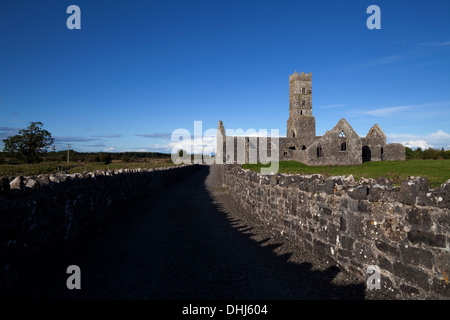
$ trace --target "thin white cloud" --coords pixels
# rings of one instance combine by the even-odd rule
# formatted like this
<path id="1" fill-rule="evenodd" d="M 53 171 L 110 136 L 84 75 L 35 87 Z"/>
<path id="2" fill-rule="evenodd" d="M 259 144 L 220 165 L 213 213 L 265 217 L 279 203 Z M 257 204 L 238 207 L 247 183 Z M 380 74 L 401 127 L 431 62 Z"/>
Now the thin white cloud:
<path id="1" fill-rule="evenodd" d="M 374 67 L 382 65 L 390 64 L 399 62 L 408 58 L 409 58 L 409 56 L 404 54 L 395 54 L 397 55 L 393 55 L 382 57 L 381 57 L 368 61 L 356 64 L 354 67 L 359 68 L 363 68 Z"/>
<path id="2" fill-rule="evenodd" d="M 424 115 L 423 110 L 437 110 L 437 108 L 450 106 L 450 101 L 443 101 L 439 102 L 426 103 L 415 105 L 406 105 L 391 107 L 383 108 L 379 108 L 370 110 L 362 111 L 362 113 L 373 116 L 385 117 L 388 116 L 404 114 L 411 114 L 410 110 L 420 109 L 422 117 Z"/>
<path id="3" fill-rule="evenodd" d="M 366 111 L 367 114 L 374 116 L 382 116 L 380 117 L 386 116 L 390 116 L 394 114 L 398 113 L 402 111 L 408 110 L 415 107 L 411 106 L 397 106 L 399 107 L 382 108 Z"/>
<path id="4" fill-rule="evenodd" d="M 136 134 L 135 136 L 150 138 L 159 139 L 167 139 L 171 137 L 171 134 L 169 133 L 151 133 L 149 134 Z"/>
<path id="5" fill-rule="evenodd" d="M 96 138 L 83 137 L 71 136 L 55 136 L 55 142 L 63 143 L 68 142 L 86 142 L 97 141 L 100 139 Z"/>
<path id="6" fill-rule="evenodd" d="M 413 148 L 417 148 L 419 147 L 423 149 L 431 148 L 438 149 L 444 148 L 445 149 L 450 149 L 450 134 L 443 131 L 444 130 L 439 130 L 436 132 L 425 135 L 403 134 L 387 134 L 387 138 L 388 142 L 394 142 L 401 143 L 407 147 Z"/>
<path id="7" fill-rule="evenodd" d="M 110 134 L 108 135 L 93 135 L 93 137 L 102 138 L 119 138 L 123 136 L 120 134 Z"/>
<path id="8" fill-rule="evenodd" d="M 450 41 L 444 41 L 440 42 L 434 41 L 429 41 L 431 42 L 426 42 L 419 44 L 422 46 L 439 46 L 437 47 L 444 46 L 450 46 Z"/>
<path id="9" fill-rule="evenodd" d="M 126 152 L 155 152 L 166 153 L 170 153 L 171 149 L 170 150 L 169 145 L 165 145 L 155 144 L 154 145 L 150 145 L 145 147 L 139 146 L 141 147 L 135 147 L 127 149 Z"/>
<path id="10" fill-rule="evenodd" d="M 19 130 L 23 128 L 11 127 L 0 127 L 0 131 L 14 132 Z"/>

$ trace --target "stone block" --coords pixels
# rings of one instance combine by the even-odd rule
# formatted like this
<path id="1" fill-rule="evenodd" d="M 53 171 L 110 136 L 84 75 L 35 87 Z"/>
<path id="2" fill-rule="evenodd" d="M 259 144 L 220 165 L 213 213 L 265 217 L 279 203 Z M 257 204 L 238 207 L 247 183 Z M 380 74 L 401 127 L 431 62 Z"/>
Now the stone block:
<path id="1" fill-rule="evenodd" d="M 370 213 L 371 211 L 371 207 L 369 202 L 367 201 L 361 200 L 359 201 L 358 202 L 358 211 L 364 213 Z"/>
<path id="2" fill-rule="evenodd" d="M 342 249 L 338 249 L 338 251 L 339 257 L 343 257 L 348 258 L 352 257 L 352 251 Z"/>
<path id="3" fill-rule="evenodd" d="M 450 215 L 447 211 L 437 216 L 436 220 L 439 225 L 443 228 L 446 228 L 450 230 Z"/>
<path id="4" fill-rule="evenodd" d="M 421 227 L 425 227 L 427 228 L 431 227 L 432 223 L 430 216 L 427 209 L 424 209 L 416 207 L 413 207 L 406 210 L 406 221 L 412 224 L 414 224 Z"/>
<path id="5" fill-rule="evenodd" d="M 268 176 L 270 177 L 270 186 L 275 186 L 279 184 L 281 175 L 277 174 L 279 175 L 272 175 Z"/>
<path id="6" fill-rule="evenodd" d="M 403 279 L 407 282 L 417 285 L 425 290 L 429 290 L 430 286 L 429 281 L 430 275 L 419 268 L 403 264 L 404 263 L 394 263 L 393 274 Z"/>
<path id="7" fill-rule="evenodd" d="M 385 270 L 391 272 L 392 274 L 393 270 L 393 264 L 388 258 L 381 254 L 379 254 L 378 257 L 378 266 L 379 266 L 381 270 Z"/>
<path id="8" fill-rule="evenodd" d="M 354 239 L 346 236 L 341 236 L 340 240 L 342 248 L 346 250 L 352 251 L 353 250 L 353 246 L 355 241 Z"/>
<path id="9" fill-rule="evenodd" d="M 354 213 L 359 214 L 359 208 L 358 210 L 359 204 L 359 200 L 349 199 L 348 200 L 348 211 Z"/>
<path id="10" fill-rule="evenodd" d="M 428 191 L 428 180 L 424 178 L 416 178 L 414 179 L 409 179 L 402 182 L 400 187 L 400 191 L 398 195 L 399 197 L 399 201 L 406 204 L 411 204 L 409 205 L 415 204 L 418 195 L 420 191 Z"/>
<path id="11" fill-rule="evenodd" d="M 408 240 L 413 244 L 424 244 L 429 246 L 436 247 L 446 248 L 446 236 L 441 234 L 435 234 L 431 232 L 427 232 L 419 230 L 411 230 L 407 235 Z"/>
<path id="12" fill-rule="evenodd" d="M 321 206 L 319 210 L 321 213 L 326 215 L 330 216 L 332 215 L 332 211 L 331 209 L 327 207 Z"/>
<path id="13" fill-rule="evenodd" d="M 345 178 L 345 176 L 333 176 L 331 177 L 330 177 L 326 180 L 332 181 L 333 184 L 339 185 L 343 185 L 343 181 Z"/>
<path id="14" fill-rule="evenodd" d="M 408 246 L 401 245 L 400 248 L 403 263 L 414 265 L 418 265 L 432 270 L 433 260 L 433 256 L 430 251 L 419 248 Z"/>
<path id="15" fill-rule="evenodd" d="M 356 183 L 355 182 L 355 180 L 352 174 L 351 173 L 348 177 L 344 178 L 343 183 L 348 185 Z"/>
<path id="16" fill-rule="evenodd" d="M 290 179 L 289 176 L 287 176 L 283 174 L 282 173 L 279 177 L 278 184 L 280 187 L 286 188 L 288 187 L 290 183 Z"/>
<path id="17" fill-rule="evenodd" d="M 368 195 L 369 195 L 369 189 L 367 186 L 363 185 L 358 185 L 358 186 L 350 188 L 349 188 L 347 192 L 349 197 L 356 200 L 366 200 Z"/>
<path id="18" fill-rule="evenodd" d="M 309 252 L 313 252 L 313 246 L 310 242 L 306 242 L 306 240 L 303 245 L 305 250 Z"/>
<path id="19" fill-rule="evenodd" d="M 384 201 L 384 194 L 387 193 L 387 189 L 386 186 L 383 186 L 378 184 L 375 184 L 371 185 L 369 194 L 368 195 L 367 200 L 372 201 L 370 202 Z"/>
<path id="20" fill-rule="evenodd" d="M 420 190 L 417 197 L 417 204 L 421 206 L 434 206 L 437 201 L 436 197 L 434 193 L 428 192 L 424 190 Z"/>
<path id="21" fill-rule="evenodd" d="M 418 295 L 420 294 L 420 290 L 416 288 L 405 284 L 401 284 L 400 286 L 400 290 L 404 293 L 411 296 Z"/>
<path id="22" fill-rule="evenodd" d="M 327 245 L 323 242 L 318 240 L 314 240 L 313 242 L 314 252 L 318 257 L 325 259 L 329 254 L 329 252 L 327 250 Z"/>
<path id="23" fill-rule="evenodd" d="M 344 231 L 344 233 L 347 229 L 346 224 L 347 226 L 346 219 L 344 217 L 340 216 L 339 219 L 340 224 L 339 229 L 340 231 Z"/>
<path id="24" fill-rule="evenodd" d="M 35 179 L 27 179 L 25 186 L 26 188 L 35 189 L 39 189 L 40 187 L 39 181 L 38 183 Z"/>
<path id="25" fill-rule="evenodd" d="M 447 280 L 438 279 L 434 278 L 431 287 L 431 291 L 440 295 L 447 298 L 450 298 L 450 284 L 447 278 Z"/>
<path id="26" fill-rule="evenodd" d="M 36 180 L 39 184 L 41 188 L 46 187 L 44 186 L 49 186 L 50 182 L 50 180 L 48 176 L 46 175 L 41 175 L 37 176 Z"/>
<path id="27" fill-rule="evenodd" d="M 348 198 L 342 197 L 340 199 L 339 210 L 338 208 L 339 212 L 344 212 L 348 210 Z"/>
<path id="28" fill-rule="evenodd" d="M 383 241 L 378 240 L 376 241 L 375 242 L 375 247 L 382 252 L 386 254 L 396 261 L 399 262 L 400 260 L 400 250 L 395 246 L 389 244 Z"/>
<path id="29" fill-rule="evenodd" d="M 317 192 L 323 192 L 331 195 L 332 194 L 334 193 L 334 181 L 329 179 L 328 179 L 323 182 L 325 183 L 318 183 L 316 189 Z"/>
<path id="30" fill-rule="evenodd" d="M 317 189 L 317 181 L 312 181 L 311 183 L 311 181 L 306 183 L 306 187 L 305 191 L 312 193 L 316 193 Z"/>
<path id="31" fill-rule="evenodd" d="M 377 184 L 386 188 L 392 188 L 393 184 L 393 181 L 391 179 L 383 177 L 379 177 L 375 179 L 376 183 Z"/>
<path id="32" fill-rule="evenodd" d="M 296 187 L 301 180 L 302 180 L 300 175 L 290 175 L 290 177 L 291 183 L 289 187 Z"/>
<path id="33" fill-rule="evenodd" d="M 24 180 L 23 176 L 16 176 L 10 183 L 10 189 L 15 190 L 23 190 L 25 186 L 24 181 Z"/>
<path id="34" fill-rule="evenodd" d="M 406 212 L 405 206 L 402 204 L 398 204 L 394 205 L 393 213 L 400 216 L 405 216 Z"/>
<path id="35" fill-rule="evenodd" d="M 323 182 L 323 184 L 320 184 L 320 183 L 316 185 L 316 190 L 317 192 L 321 192 L 325 193 L 326 191 L 326 186 Z"/>
<path id="36" fill-rule="evenodd" d="M 335 245 L 339 245 L 341 239 L 340 239 L 338 227 L 332 224 L 328 224 L 326 232 L 326 235 L 328 243 Z"/>

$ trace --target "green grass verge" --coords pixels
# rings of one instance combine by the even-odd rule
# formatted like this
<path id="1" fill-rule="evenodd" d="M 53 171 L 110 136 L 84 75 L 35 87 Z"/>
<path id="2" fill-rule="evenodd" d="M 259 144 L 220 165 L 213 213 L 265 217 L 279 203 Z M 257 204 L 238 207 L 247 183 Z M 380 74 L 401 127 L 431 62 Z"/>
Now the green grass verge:
<path id="1" fill-rule="evenodd" d="M 76 163 L 71 164 L 56 162 L 44 162 L 36 164 L 0 164 L 0 176 L 26 176 L 44 174 L 53 174 L 59 171 L 67 171 L 71 173 L 78 173 L 86 171 L 105 170 L 130 169 L 143 168 L 150 168 L 174 166 L 173 162 L 169 159 L 157 159 L 145 162 L 115 163 L 106 164 L 99 162 L 92 162 L 84 164 Z"/>
<path id="2" fill-rule="evenodd" d="M 367 162 L 359 165 L 343 166 L 320 166 L 316 167 L 310 166 L 294 161 L 280 161 L 279 166 L 279 173 L 316 174 L 321 174 L 325 176 L 345 175 L 347 176 L 351 174 L 358 180 L 362 177 L 371 178 L 385 177 L 390 178 L 398 185 L 409 176 L 420 176 L 428 179 L 431 188 L 436 188 L 450 178 L 450 160 L 410 160 L 408 161 L 387 161 Z M 270 166 L 259 164 L 242 164 L 243 168 L 259 172 L 260 168 Z"/>
<path id="3" fill-rule="evenodd" d="M 135 169 L 139 168 L 146 169 L 161 167 L 176 166 L 170 159 L 166 160 L 163 160 L 148 162 L 119 163 L 112 163 L 108 164 L 100 163 L 88 163 L 84 165 L 78 166 L 80 167 L 75 167 L 69 170 L 70 173 L 76 173 L 88 171 L 103 170 L 107 170 L 130 169 Z"/>
<path id="4" fill-rule="evenodd" d="M 64 164 L 57 162 L 42 162 L 44 163 L 32 164 L 0 164 L 0 176 L 25 176 L 43 174 L 50 174 L 58 172 L 58 166 L 66 170 L 79 166 L 78 164 L 74 164 L 70 165 Z"/>

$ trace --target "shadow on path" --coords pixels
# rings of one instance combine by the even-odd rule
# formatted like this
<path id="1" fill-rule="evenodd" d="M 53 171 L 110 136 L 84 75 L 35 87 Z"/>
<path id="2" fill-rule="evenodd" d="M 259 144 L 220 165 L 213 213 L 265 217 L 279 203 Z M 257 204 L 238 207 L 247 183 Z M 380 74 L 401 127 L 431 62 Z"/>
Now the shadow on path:
<path id="1" fill-rule="evenodd" d="M 17 298 L 46 299 L 284 299 L 364 299 L 365 286 L 361 283 L 343 286 L 331 283 L 339 272 L 338 267 L 331 267 L 323 271 L 314 270 L 312 263 L 290 263 L 290 253 L 280 255 L 275 252 L 281 244 L 271 242 L 269 238 L 258 241 L 252 239 L 252 228 L 229 216 L 212 197 L 211 190 L 219 186 L 218 173 L 210 172 L 212 167 L 202 166 L 197 172 L 159 192 L 132 204 L 103 231 L 86 238 L 57 257 L 47 260 L 39 261 L 30 273 L 30 278 L 23 283 L 17 293 Z M 73 264 L 81 267 L 81 290 L 68 290 L 66 286 L 66 267 Z"/>

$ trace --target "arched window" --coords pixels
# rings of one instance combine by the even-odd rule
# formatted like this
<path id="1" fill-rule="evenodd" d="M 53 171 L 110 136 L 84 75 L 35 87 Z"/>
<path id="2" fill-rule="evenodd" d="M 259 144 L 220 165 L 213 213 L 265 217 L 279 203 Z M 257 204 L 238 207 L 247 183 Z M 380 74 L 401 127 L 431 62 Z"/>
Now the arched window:
<path id="1" fill-rule="evenodd" d="M 345 140 L 344 142 L 342 142 L 340 149 L 342 151 L 347 151 L 347 148 Z"/>
<path id="2" fill-rule="evenodd" d="M 301 148 L 301 150 L 306 150 L 306 146 L 304 145 L 302 145 Z"/>
<path id="3" fill-rule="evenodd" d="M 319 144 L 317 147 L 317 157 L 322 157 L 323 155 L 322 146 Z"/>
<path id="4" fill-rule="evenodd" d="M 305 88 L 302 88 L 302 94 L 305 94 Z"/>
<path id="5" fill-rule="evenodd" d="M 344 137 L 345 139 L 346 136 L 343 130 L 342 130 L 339 135 L 339 137 Z"/>

